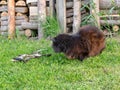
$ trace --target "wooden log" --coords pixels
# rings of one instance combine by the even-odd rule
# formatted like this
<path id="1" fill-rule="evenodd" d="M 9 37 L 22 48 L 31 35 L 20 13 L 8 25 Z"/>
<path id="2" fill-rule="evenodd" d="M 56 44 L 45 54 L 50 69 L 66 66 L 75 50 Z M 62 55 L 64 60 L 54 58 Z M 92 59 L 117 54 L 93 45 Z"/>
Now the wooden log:
<path id="1" fill-rule="evenodd" d="M 73 16 L 73 12 L 71 13 L 66 13 L 66 17 L 69 18 L 67 17 L 72 17 Z"/>
<path id="2" fill-rule="evenodd" d="M 22 22 L 21 25 L 23 29 L 38 29 L 38 23 L 34 23 L 26 22 Z"/>
<path id="3" fill-rule="evenodd" d="M 28 8 L 26 7 L 15 7 L 15 12 L 20 13 L 24 13 L 22 14 L 28 13 Z"/>
<path id="4" fill-rule="evenodd" d="M 54 0 L 49 0 L 49 4 L 50 12 L 49 12 L 51 17 L 52 16 L 53 16 L 55 12 L 54 9 L 55 11 L 54 4 Z"/>
<path id="5" fill-rule="evenodd" d="M 56 6 L 57 16 L 60 27 L 62 31 L 61 32 L 67 33 L 66 28 L 66 0 L 56 0 Z M 61 14 L 61 12 L 62 12 L 62 13 Z"/>
<path id="6" fill-rule="evenodd" d="M 50 16 L 50 7 L 46 7 L 46 15 L 49 16 Z"/>
<path id="7" fill-rule="evenodd" d="M 21 15 L 23 16 L 16 16 L 15 19 L 18 20 L 23 20 L 23 19 L 28 21 L 28 17 L 25 15 Z"/>
<path id="8" fill-rule="evenodd" d="M 6 12 L 2 12 L 1 14 L 1 18 L 3 16 L 8 16 L 8 13 Z"/>
<path id="9" fill-rule="evenodd" d="M 37 0 L 26 0 L 26 2 L 27 4 L 37 2 Z"/>
<path id="10" fill-rule="evenodd" d="M 73 19 L 73 33 L 75 33 L 79 30 L 81 22 L 81 14 L 80 10 L 81 6 L 81 2 L 80 1 L 82 0 L 72 0 L 74 1 L 74 5 L 73 10 L 74 8 L 73 12 L 74 10 Z"/>
<path id="11" fill-rule="evenodd" d="M 7 5 L 7 2 L 5 0 L 1 0 L 3 1 L 0 1 L 0 5 Z"/>
<path id="12" fill-rule="evenodd" d="M 9 36 L 7 37 L 11 39 L 15 37 L 15 0 L 8 0 L 8 10 L 9 16 L 8 21 L 9 21 L 8 25 L 9 29 L 8 32 Z"/>
<path id="13" fill-rule="evenodd" d="M 38 23 L 38 20 L 29 20 L 30 23 Z"/>
<path id="14" fill-rule="evenodd" d="M 23 16 L 15 16 L 16 21 L 17 20 L 19 20 L 23 19 L 28 20 L 28 17 L 25 15 L 21 15 Z M 7 21 L 8 20 L 8 16 L 2 16 L 1 19 L 1 21 Z"/>
<path id="15" fill-rule="evenodd" d="M 107 24 L 112 25 L 120 25 L 120 20 L 100 20 L 100 24 L 102 25 L 106 25 L 104 24 L 109 25 Z"/>
<path id="16" fill-rule="evenodd" d="M 66 8 L 73 8 L 73 2 L 66 2 Z"/>
<path id="17" fill-rule="evenodd" d="M 96 27 L 97 25 L 100 29 L 100 17 L 98 16 L 99 10 L 99 0 L 93 0 L 93 1 L 95 5 L 93 10 L 92 11 L 92 15 L 94 16 L 95 20 Z"/>
<path id="18" fill-rule="evenodd" d="M 25 1 L 21 0 L 17 1 L 15 5 L 18 6 L 26 6 L 26 5 Z"/>
<path id="19" fill-rule="evenodd" d="M 68 9 L 67 8 L 66 13 L 73 13 L 73 8 L 72 9 Z"/>
<path id="20" fill-rule="evenodd" d="M 35 36 L 36 32 L 35 30 L 27 29 L 25 31 L 25 36 L 29 37 L 34 36 Z"/>
<path id="21" fill-rule="evenodd" d="M 31 16 L 38 15 L 38 7 L 36 6 L 30 6 L 29 9 L 29 15 Z M 45 11 L 46 11 L 46 10 L 45 9 Z"/>
<path id="22" fill-rule="evenodd" d="M 69 17 L 71 18 L 67 18 L 66 21 L 67 24 L 70 23 L 74 22 L 73 21 L 73 17 Z"/>
<path id="23" fill-rule="evenodd" d="M 8 28 L 9 29 L 7 25 L 5 26 L 1 26 L 1 31 L 4 32 L 8 32 Z M 23 29 L 22 26 L 16 26 L 15 29 L 21 31 L 25 30 Z"/>
<path id="24" fill-rule="evenodd" d="M 120 29 L 118 25 L 114 25 L 112 28 L 114 32 L 116 32 Z"/>
<path id="25" fill-rule="evenodd" d="M 100 14 L 101 13 L 105 15 L 114 15 L 119 14 L 120 16 L 120 10 L 112 10 L 106 9 L 108 10 L 100 10 Z"/>
<path id="26" fill-rule="evenodd" d="M 40 40 L 43 36 L 43 32 L 42 23 L 43 22 L 46 20 L 46 1 L 44 0 L 38 0 L 38 18 L 39 16 L 38 21 L 38 37 Z"/>
<path id="27" fill-rule="evenodd" d="M 29 16 L 29 20 L 38 20 L 38 15 L 33 15 L 35 16 Z"/>
<path id="28" fill-rule="evenodd" d="M 104 15 L 99 17 L 101 18 L 99 19 L 104 20 L 119 20 L 120 19 L 120 15 Z"/>
<path id="29" fill-rule="evenodd" d="M 99 0 L 100 5 L 100 9 L 109 9 L 113 7 L 114 6 L 115 7 L 116 5 L 117 8 L 120 7 L 120 0 Z"/>
<path id="30" fill-rule="evenodd" d="M 7 12 L 8 10 L 8 9 L 7 5 L 2 5 L 4 6 L 0 6 L 0 12 L 4 12 L 2 11 Z"/>
<path id="31" fill-rule="evenodd" d="M 15 29 L 21 31 L 23 31 L 24 30 L 21 25 L 16 25 Z"/>
<path id="32" fill-rule="evenodd" d="M 2 16 L 1 19 L 1 21 L 5 21 L 8 20 L 8 16 Z"/>
<path id="33" fill-rule="evenodd" d="M 20 20 L 16 20 L 15 23 L 17 25 L 21 25 L 22 22 L 27 22 L 29 20 L 22 19 Z"/>
<path id="34" fill-rule="evenodd" d="M 1 32 L 7 32 L 8 30 L 8 26 L 1 26 Z"/>

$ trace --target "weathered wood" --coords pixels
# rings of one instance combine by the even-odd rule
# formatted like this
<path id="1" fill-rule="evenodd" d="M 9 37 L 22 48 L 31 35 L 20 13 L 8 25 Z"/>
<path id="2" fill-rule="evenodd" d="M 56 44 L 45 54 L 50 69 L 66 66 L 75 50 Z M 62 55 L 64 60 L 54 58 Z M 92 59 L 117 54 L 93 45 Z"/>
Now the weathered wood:
<path id="1" fill-rule="evenodd" d="M 74 22 L 73 21 L 73 17 L 69 17 L 71 18 L 67 18 L 66 21 L 67 24 L 70 23 Z"/>
<path id="2" fill-rule="evenodd" d="M 36 30 L 26 29 L 25 32 L 25 36 L 29 37 L 37 35 L 36 34 Z"/>
<path id="3" fill-rule="evenodd" d="M 3 11 L 5 12 L 9 10 L 8 9 L 7 5 L 3 5 L 5 6 L 0 6 L 0 12 L 4 12 Z"/>
<path id="4" fill-rule="evenodd" d="M 106 25 L 104 24 L 109 25 L 107 24 L 112 25 L 120 25 L 120 20 L 100 20 L 100 24 L 102 25 Z"/>
<path id="5" fill-rule="evenodd" d="M 60 25 L 60 27 L 62 31 L 62 32 L 67 33 L 66 26 L 66 0 L 56 0 L 56 8 L 58 21 Z M 62 12 L 62 13 L 61 14 L 61 12 Z"/>
<path id="6" fill-rule="evenodd" d="M 120 0 L 99 0 L 100 5 L 100 9 L 109 9 L 113 7 L 113 6 L 116 7 L 114 6 L 119 7 L 120 7 Z"/>
<path id="7" fill-rule="evenodd" d="M 96 26 L 100 27 L 100 17 L 98 16 L 99 12 L 99 0 L 93 0 L 93 1 L 95 5 L 93 10 L 92 11 L 93 16 L 94 16 L 95 20 L 96 24 L 95 22 Z"/>
<path id="8" fill-rule="evenodd" d="M 25 14 L 23 13 L 28 13 L 28 8 L 26 7 L 15 7 L 15 12 L 21 13 Z"/>
<path id="9" fill-rule="evenodd" d="M 3 1 L 0 1 L 0 5 L 7 5 L 7 2 L 5 0 L 1 0 Z"/>
<path id="10" fill-rule="evenodd" d="M 23 29 L 38 29 L 38 23 L 34 23 L 26 22 L 22 22 L 21 25 Z"/>
<path id="11" fill-rule="evenodd" d="M 114 32 L 115 31 L 116 32 L 120 29 L 118 25 L 114 25 L 112 28 Z"/>
<path id="12" fill-rule="evenodd" d="M 52 16 L 53 16 L 55 11 L 54 10 L 54 0 L 49 0 L 49 4 L 50 12 L 49 11 L 51 17 Z"/>
<path id="13" fill-rule="evenodd" d="M 120 19 L 120 15 L 104 15 L 99 17 L 101 18 L 99 19 L 104 20 L 119 20 Z"/>
<path id="14" fill-rule="evenodd" d="M 1 18 L 3 16 L 8 16 L 8 13 L 6 12 L 2 12 L 1 14 Z"/>
<path id="15" fill-rule="evenodd" d="M 1 26 L 1 31 L 3 32 L 7 32 L 8 30 L 8 26 Z"/>
<path id="16" fill-rule="evenodd" d="M 15 5 L 18 6 L 26 6 L 26 5 L 25 1 L 21 0 L 17 1 Z"/>
<path id="17" fill-rule="evenodd" d="M 17 20 L 19 20 L 23 19 L 28 20 L 28 17 L 25 15 L 21 15 L 23 16 L 15 16 L 16 21 Z M 1 21 L 7 21 L 8 20 L 8 16 L 2 16 L 1 19 Z"/>
<path id="18" fill-rule="evenodd" d="M 29 20 L 38 20 L 38 15 L 33 15 L 35 16 L 29 16 Z"/>
<path id="19" fill-rule="evenodd" d="M 29 15 L 31 16 L 38 15 L 38 7 L 36 6 L 30 6 L 29 9 Z"/>
<path id="20" fill-rule="evenodd" d="M 21 25 L 22 22 L 27 22 L 29 20 L 22 19 L 20 20 L 16 20 L 15 23 L 17 25 Z"/>
<path id="21" fill-rule="evenodd" d="M 99 11 L 105 15 L 107 14 L 108 15 L 112 15 L 119 14 L 120 16 L 120 10 L 112 10 L 106 9 L 108 10 L 101 10 Z"/>
<path id="22" fill-rule="evenodd" d="M 8 16 L 2 16 L 1 19 L 1 21 L 5 21 L 8 20 Z"/>
<path id="23" fill-rule="evenodd" d="M 9 21 L 8 25 L 9 29 L 8 32 L 9 36 L 7 36 L 11 39 L 15 37 L 15 0 L 8 0 L 8 10 L 9 16 L 8 21 Z"/>
<path id="24" fill-rule="evenodd" d="M 7 25 L 5 26 L 1 26 L 1 31 L 4 32 L 8 32 L 8 28 L 9 29 Z M 25 30 L 23 29 L 22 26 L 16 26 L 15 29 L 21 31 Z"/>
<path id="25" fill-rule="evenodd" d="M 38 0 L 26 0 L 27 5 L 28 4 L 31 3 L 38 2 Z"/>
<path id="26" fill-rule="evenodd" d="M 81 6 L 81 0 L 72 0 L 74 1 L 74 5 L 73 10 L 74 8 L 73 12 L 74 10 L 73 21 L 73 33 L 75 33 L 79 30 L 81 22 L 81 14 L 80 10 Z"/>
<path id="27" fill-rule="evenodd" d="M 15 29 L 21 31 L 23 31 L 24 30 L 21 25 L 16 25 Z"/>
<path id="28" fill-rule="evenodd" d="M 66 2 L 66 8 L 73 8 L 73 2 Z"/>
<path id="29" fill-rule="evenodd" d="M 46 1 L 44 0 L 38 0 L 38 18 L 39 16 L 38 21 L 38 37 L 40 40 L 43 36 L 43 33 L 42 22 L 44 22 L 46 18 Z"/>

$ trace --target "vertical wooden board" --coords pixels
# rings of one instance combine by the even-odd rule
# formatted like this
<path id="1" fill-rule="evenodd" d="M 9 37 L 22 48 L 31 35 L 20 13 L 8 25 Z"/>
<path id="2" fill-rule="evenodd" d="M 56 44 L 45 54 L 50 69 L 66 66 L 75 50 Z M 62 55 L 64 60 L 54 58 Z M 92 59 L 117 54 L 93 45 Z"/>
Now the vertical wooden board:
<path id="1" fill-rule="evenodd" d="M 38 7 L 36 6 L 30 6 L 29 9 L 29 14 L 30 16 L 34 16 L 38 15 Z"/>
<path id="2" fill-rule="evenodd" d="M 60 27 L 62 31 L 62 32 L 67 33 L 66 26 L 66 0 L 56 0 L 56 6 L 57 16 Z"/>
<path id="3" fill-rule="evenodd" d="M 77 32 L 79 30 L 81 22 L 81 15 L 80 11 L 81 5 L 81 0 L 73 0 L 74 3 L 73 8 L 73 33 Z"/>
<path id="4" fill-rule="evenodd" d="M 50 7 L 49 5 L 50 11 L 50 16 L 53 16 L 54 14 L 54 0 L 50 0 L 49 3 Z"/>
<path id="5" fill-rule="evenodd" d="M 29 3 L 37 2 L 38 0 L 26 0 L 27 5 Z M 41 0 L 42 1 L 42 0 Z M 44 1 L 44 0 L 43 0 Z"/>
<path id="6" fill-rule="evenodd" d="M 98 15 L 100 10 L 99 7 L 99 0 L 93 0 L 93 2 L 95 5 L 93 9 L 92 10 L 92 15 L 94 16 L 96 23 L 96 24 L 100 29 L 100 19 L 99 15 Z"/>
<path id="7" fill-rule="evenodd" d="M 42 22 L 44 22 L 46 18 L 46 0 L 38 0 L 38 18 L 39 16 L 38 21 L 38 37 L 40 40 L 43 36 L 43 33 Z"/>
<path id="8" fill-rule="evenodd" d="M 7 36 L 11 39 L 15 37 L 15 0 L 8 0 L 8 15 L 9 13 L 8 20 L 8 35 L 10 36 Z"/>

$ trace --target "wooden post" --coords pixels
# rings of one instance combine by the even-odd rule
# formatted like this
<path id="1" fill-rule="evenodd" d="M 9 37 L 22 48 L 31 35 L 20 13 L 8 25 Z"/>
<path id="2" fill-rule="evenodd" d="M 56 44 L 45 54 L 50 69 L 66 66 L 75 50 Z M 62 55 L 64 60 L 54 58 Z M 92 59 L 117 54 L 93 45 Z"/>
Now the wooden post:
<path id="1" fill-rule="evenodd" d="M 54 0 L 50 0 L 49 3 L 50 7 L 49 5 L 50 9 L 50 16 L 52 17 L 54 14 Z"/>
<path id="2" fill-rule="evenodd" d="M 9 13 L 8 20 L 8 38 L 12 39 L 13 38 L 15 37 L 15 0 L 8 0 L 8 15 Z"/>
<path id="3" fill-rule="evenodd" d="M 95 5 L 93 11 L 92 9 L 92 13 L 96 21 L 98 27 L 100 28 L 100 18 L 98 14 L 99 14 L 99 0 L 93 0 L 93 2 Z"/>
<path id="4" fill-rule="evenodd" d="M 57 16 L 60 27 L 62 31 L 62 32 L 67 33 L 66 26 L 66 0 L 56 0 L 56 6 Z"/>
<path id="5" fill-rule="evenodd" d="M 46 18 L 46 0 L 38 0 L 38 37 L 40 40 L 43 36 L 43 33 L 42 22 L 44 22 Z"/>
<path id="6" fill-rule="evenodd" d="M 81 6 L 81 0 L 74 0 L 73 3 L 74 1 L 73 9 L 73 13 L 74 11 L 73 16 L 73 33 L 77 32 L 79 30 L 81 22 L 81 14 L 80 10 Z"/>

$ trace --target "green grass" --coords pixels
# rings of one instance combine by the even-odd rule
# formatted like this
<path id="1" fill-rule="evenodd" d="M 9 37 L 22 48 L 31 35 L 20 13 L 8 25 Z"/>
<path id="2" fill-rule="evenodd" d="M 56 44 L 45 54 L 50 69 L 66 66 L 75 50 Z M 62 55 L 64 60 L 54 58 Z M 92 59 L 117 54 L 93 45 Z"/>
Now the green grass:
<path id="1" fill-rule="evenodd" d="M 21 38 L 13 40 L 6 40 L 8 39 L 2 37 L 1 39 L 0 37 L 0 90 L 120 90 L 120 43 L 119 43 L 113 39 L 108 39 L 107 42 L 107 46 L 103 53 L 95 57 L 92 57 L 87 59 L 82 62 L 81 62 L 77 60 L 69 60 L 62 54 L 58 54 L 54 53 L 51 47 L 51 41 L 45 40 L 44 39 L 40 41 L 38 40 L 30 40 L 23 38 Z M 33 59 L 27 62 L 28 63 L 16 62 L 11 62 L 11 59 L 16 56 L 22 54 L 26 53 L 29 54 L 40 49 L 47 49 L 42 53 L 52 53 L 52 57 L 42 57 L 38 59 Z"/>

